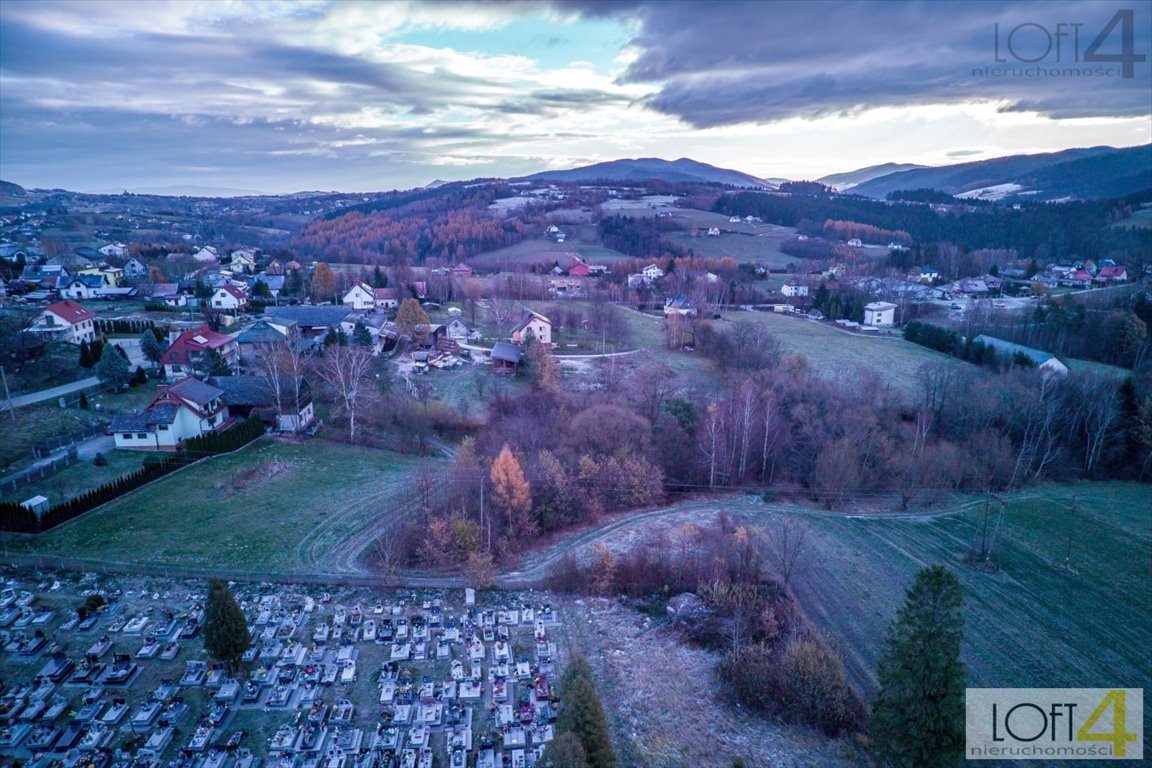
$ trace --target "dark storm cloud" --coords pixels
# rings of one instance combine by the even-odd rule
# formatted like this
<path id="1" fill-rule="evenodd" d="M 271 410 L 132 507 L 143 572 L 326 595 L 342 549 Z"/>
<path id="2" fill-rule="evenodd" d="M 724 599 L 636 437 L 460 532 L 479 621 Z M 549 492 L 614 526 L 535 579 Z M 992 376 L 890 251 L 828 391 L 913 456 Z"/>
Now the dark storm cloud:
<path id="1" fill-rule="evenodd" d="M 50 31 L 17 19 L 6 19 L 0 30 L 0 71 L 8 78 L 32 78 L 35 82 L 24 91 L 51 97 L 53 80 L 63 87 L 78 80 L 88 83 L 131 82 L 139 87 L 139 94 L 146 99 L 152 86 L 170 97 L 173 88 L 180 88 L 191 109 L 208 108 L 231 90 L 251 90 L 234 84 L 243 82 L 264 83 L 291 98 L 314 99 L 310 83 L 322 83 L 348 89 L 343 100 L 338 91 L 324 99 L 338 106 L 359 106 L 367 96 L 371 101 L 425 112 L 477 81 L 440 72 L 431 78 L 400 66 L 361 59 L 313 49 L 264 41 L 242 41 L 232 37 L 137 33 L 112 45 L 105 39 Z"/>
<path id="2" fill-rule="evenodd" d="M 660 84 L 660 90 L 646 101 L 652 108 L 700 127 L 848 113 L 872 107 L 987 101 L 1006 101 L 1008 110 L 1035 111 L 1054 117 L 1139 116 L 1152 111 L 1152 2 L 983 3 L 961 2 L 709 2 L 627 3 L 563 0 L 556 6 L 591 17 L 614 17 L 639 23 L 631 43 L 639 53 L 621 78 L 627 82 Z M 1133 77 L 1121 78 L 1118 64 L 1082 61 L 1088 45 L 1121 9 L 1133 9 L 1133 53 L 1146 59 L 1134 62 Z M 1058 30 L 1064 33 L 1061 59 L 1040 56 L 1050 34 L 1054 47 Z M 1122 26 L 1118 26 L 1100 52 L 1120 52 Z M 1007 35 L 1021 25 L 1013 40 L 1020 58 L 1041 58 L 1034 63 L 1019 61 L 1007 50 Z M 1071 50 L 1073 27 L 1056 25 L 1080 24 L 1079 56 Z M 1113 73 L 1098 74 L 1097 67 L 1112 68 Z M 1001 36 L 997 62 L 996 24 Z"/>

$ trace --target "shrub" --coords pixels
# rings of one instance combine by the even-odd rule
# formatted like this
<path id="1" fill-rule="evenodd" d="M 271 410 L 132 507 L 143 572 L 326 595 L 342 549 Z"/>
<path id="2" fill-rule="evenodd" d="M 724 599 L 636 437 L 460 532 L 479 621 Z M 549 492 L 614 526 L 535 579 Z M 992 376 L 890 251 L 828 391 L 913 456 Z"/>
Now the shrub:
<path id="1" fill-rule="evenodd" d="M 100 467 L 107 466 L 108 462 L 106 458 L 103 453 L 98 452 L 94 457 L 92 462 L 94 466 L 98 466 Z"/>
<path id="2" fill-rule="evenodd" d="M 751 708 L 776 714 L 786 719 L 797 721 L 819 728 L 829 736 L 860 728 L 864 720 L 864 707 L 850 687 L 841 660 L 817 639 L 809 636 L 796 638 L 781 649 L 773 651 L 764 646 L 755 646 L 738 655 L 728 653 L 717 667 L 719 676 L 740 703 Z"/>

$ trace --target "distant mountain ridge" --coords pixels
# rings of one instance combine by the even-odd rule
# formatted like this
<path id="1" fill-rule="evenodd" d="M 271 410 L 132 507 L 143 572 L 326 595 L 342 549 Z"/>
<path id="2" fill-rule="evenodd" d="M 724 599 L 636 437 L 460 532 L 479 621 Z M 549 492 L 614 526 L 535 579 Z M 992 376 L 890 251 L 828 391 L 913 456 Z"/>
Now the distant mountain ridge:
<path id="1" fill-rule="evenodd" d="M 659 158 L 638 158 L 609 161 L 568 170 L 540 172 L 521 178 L 534 181 L 583 182 L 603 181 L 636 182 L 651 180 L 675 182 L 717 183 L 743 187 L 770 188 L 776 186 L 764 180 L 743 172 L 721 168 L 687 158 L 670 161 Z"/>
<path id="2" fill-rule="evenodd" d="M 927 166 L 908 163 L 888 163 L 871 166 L 848 172 L 832 174 L 815 180 L 838 191 L 844 191 L 871 180 L 899 172 L 926 168 Z"/>
<path id="3" fill-rule="evenodd" d="M 850 188 L 850 193 L 882 199 L 893 191 L 929 188 L 955 195 L 988 199 L 1056 200 L 1069 198 L 1090 199 L 1118 197 L 1152 188 L 1152 144 L 1118 149 L 1106 146 L 1070 149 L 1052 153 L 1017 155 L 945 166 L 920 168 L 893 173 L 868 180 Z"/>

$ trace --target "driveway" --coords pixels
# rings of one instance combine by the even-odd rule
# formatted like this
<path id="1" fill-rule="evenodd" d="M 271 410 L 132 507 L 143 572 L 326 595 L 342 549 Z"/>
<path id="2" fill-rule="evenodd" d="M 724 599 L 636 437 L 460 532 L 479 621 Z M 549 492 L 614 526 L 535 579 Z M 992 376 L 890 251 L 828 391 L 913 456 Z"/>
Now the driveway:
<path id="1" fill-rule="evenodd" d="M 12 397 L 10 402 L 12 407 L 16 408 L 58 398 L 65 395 L 99 386 L 101 381 L 96 377 L 90 377 L 81 380 L 32 393 Z"/>

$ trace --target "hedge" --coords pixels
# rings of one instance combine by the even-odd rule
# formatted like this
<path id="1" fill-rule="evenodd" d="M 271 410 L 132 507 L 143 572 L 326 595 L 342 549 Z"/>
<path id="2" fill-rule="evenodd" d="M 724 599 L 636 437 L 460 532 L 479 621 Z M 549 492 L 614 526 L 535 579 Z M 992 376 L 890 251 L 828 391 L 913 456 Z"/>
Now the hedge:
<path id="1" fill-rule="evenodd" d="M 224 431 L 210 433 L 186 441 L 183 448 L 174 453 L 147 460 L 141 468 L 54 506 L 40 517 L 16 502 L 0 502 L 0 530 L 21 533 L 37 533 L 46 531 L 200 459 L 237 450 L 264 434 L 264 426 L 258 417 L 253 417 Z"/>

